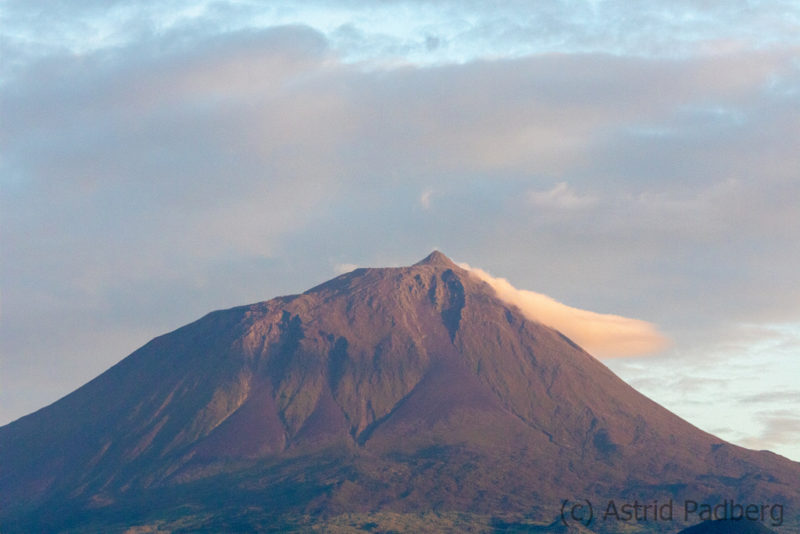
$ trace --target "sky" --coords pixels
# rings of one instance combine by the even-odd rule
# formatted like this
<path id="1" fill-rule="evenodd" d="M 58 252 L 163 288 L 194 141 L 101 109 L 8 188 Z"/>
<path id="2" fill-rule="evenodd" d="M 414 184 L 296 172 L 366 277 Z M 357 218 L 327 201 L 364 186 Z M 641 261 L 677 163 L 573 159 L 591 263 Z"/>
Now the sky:
<path id="1" fill-rule="evenodd" d="M 600 350 L 601 361 L 639 390 L 704 430 L 749 448 L 770 449 L 800 462 L 800 29 L 800 3 L 780 0 L 479 2 L 463 1 L 310 2 L 94 0 L 1 0 L 0 5 L 0 425 L 49 404 L 97 375 L 152 338 L 216 310 L 302 291 L 356 266 L 396 266 L 414 263 L 436 248 L 529 298 L 534 294 L 595 317 L 622 317 L 650 329 L 663 343 L 640 350 Z"/>

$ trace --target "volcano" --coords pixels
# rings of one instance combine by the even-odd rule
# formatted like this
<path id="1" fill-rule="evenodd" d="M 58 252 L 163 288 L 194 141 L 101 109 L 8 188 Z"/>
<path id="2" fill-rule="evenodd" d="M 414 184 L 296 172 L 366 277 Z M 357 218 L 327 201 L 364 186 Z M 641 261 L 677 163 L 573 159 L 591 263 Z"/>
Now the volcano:
<path id="1" fill-rule="evenodd" d="M 711 506 L 724 502 L 782 507 L 781 526 L 762 518 L 772 528 L 796 528 L 800 522 L 800 465 L 775 454 L 739 448 L 698 429 L 634 390 L 596 359 L 559 332 L 525 317 L 517 308 L 497 298 L 493 289 L 437 251 L 410 267 L 356 269 L 302 293 L 212 313 L 188 325 L 153 340 L 87 384 L 49 406 L 0 428 L 0 532 L 118 531 L 267 531 L 271 530 L 386 531 L 674 532 L 703 518 L 688 513 L 687 502 Z M 671 517 L 625 517 L 624 505 L 638 503 L 660 507 L 670 503 Z M 575 504 L 592 506 L 593 517 L 574 513 Z"/>

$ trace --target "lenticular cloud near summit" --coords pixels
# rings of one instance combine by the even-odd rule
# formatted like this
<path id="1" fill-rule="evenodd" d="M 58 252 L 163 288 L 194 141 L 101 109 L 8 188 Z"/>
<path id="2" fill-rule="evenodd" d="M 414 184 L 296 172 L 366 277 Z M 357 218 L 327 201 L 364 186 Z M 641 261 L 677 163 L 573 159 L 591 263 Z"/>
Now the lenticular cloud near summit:
<path id="1" fill-rule="evenodd" d="M 658 352 L 667 346 L 668 341 L 653 324 L 645 321 L 609 314 L 598 313 L 567 306 L 543 294 L 516 288 L 504 278 L 495 277 L 480 269 L 461 262 L 459 265 L 490 285 L 495 291 L 499 298 L 518 307 L 527 318 L 544 324 L 560 331 L 596 357 L 603 358 L 638 356 Z"/>

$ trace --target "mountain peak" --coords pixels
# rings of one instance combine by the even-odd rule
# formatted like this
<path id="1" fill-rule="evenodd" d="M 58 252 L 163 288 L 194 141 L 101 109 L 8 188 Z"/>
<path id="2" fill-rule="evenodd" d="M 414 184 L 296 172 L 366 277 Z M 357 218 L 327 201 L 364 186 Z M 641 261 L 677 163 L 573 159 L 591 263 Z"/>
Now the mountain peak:
<path id="1" fill-rule="evenodd" d="M 435 250 L 426 257 L 420 261 L 414 264 L 415 266 L 422 265 L 430 265 L 448 267 L 454 267 L 456 266 L 453 261 L 444 254 L 437 250 Z"/>
<path id="2" fill-rule="evenodd" d="M 778 495 L 788 511 L 800 509 L 800 464 L 770 453 L 743 450 L 701 431 L 632 389 L 594 358 L 553 329 L 525 317 L 437 250 L 413 267 L 365 268 L 341 275 L 307 292 L 216 312 L 154 340 L 78 390 L 35 413 L 0 428 L 0 532 L 124 531 L 135 523 L 169 530 L 228 531 L 236 524 L 249 531 L 330 529 L 352 513 L 365 514 L 363 523 L 387 520 L 398 530 L 449 530 L 430 511 L 442 510 L 442 521 L 468 521 L 474 532 L 491 530 L 487 521 L 523 526 L 558 519 L 564 496 L 581 495 L 598 503 L 618 495 L 636 495 L 640 502 L 670 499 L 714 503 L 719 495 L 746 502 L 774 502 Z M 674 532 L 677 522 L 661 521 L 650 532 Z M 800 517 L 792 511 L 785 524 L 796 532 Z"/>

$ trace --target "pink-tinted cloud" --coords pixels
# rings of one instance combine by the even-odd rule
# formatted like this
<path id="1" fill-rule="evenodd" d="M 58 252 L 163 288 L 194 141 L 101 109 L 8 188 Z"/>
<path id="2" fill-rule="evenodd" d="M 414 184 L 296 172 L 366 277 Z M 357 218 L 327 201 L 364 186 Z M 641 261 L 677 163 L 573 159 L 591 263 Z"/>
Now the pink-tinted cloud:
<path id="1" fill-rule="evenodd" d="M 607 358 L 644 355 L 658 352 L 668 346 L 668 341 L 657 329 L 654 325 L 645 321 L 614 315 L 597 313 L 568 306 L 540 293 L 516 288 L 505 279 L 494 277 L 481 269 L 472 267 L 467 264 L 460 264 L 492 287 L 499 298 L 518 307 L 527 318 L 554 328 L 570 338 L 590 353 L 600 358 Z"/>

